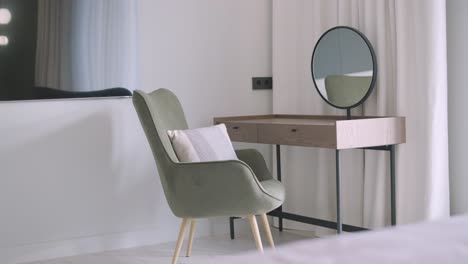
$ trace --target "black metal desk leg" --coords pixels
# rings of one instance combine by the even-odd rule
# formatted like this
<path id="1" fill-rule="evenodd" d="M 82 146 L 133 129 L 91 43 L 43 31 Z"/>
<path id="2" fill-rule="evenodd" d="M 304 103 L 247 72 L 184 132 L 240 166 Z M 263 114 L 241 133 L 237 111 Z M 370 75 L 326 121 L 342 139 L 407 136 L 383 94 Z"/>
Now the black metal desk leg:
<path id="1" fill-rule="evenodd" d="M 277 177 L 278 181 L 281 181 L 281 150 L 280 145 L 276 145 L 276 155 L 277 173 Z M 283 219 L 282 217 L 278 217 L 279 229 L 279 231 L 283 231 Z M 281 205 L 278 209 L 281 213 L 282 211 L 282 206 Z"/>
<path id="2" fill-rule="evenodd" d="M 233 217 L 229 217 L 230 227 L 230 236 L 232 240 L 235 239 L 234 223 L 234 219 L 236 218 Z"/>
<path id="3" fill-rule="evenodd" d="M 395 170 L 395 145 L 391 145 L 390 148 L 390 174 L 391 180 L 390 178 L 391 184 L 390 182 L 391 188 L 391 225 L 396 225 L 396 191 Z"/>
<path id="4" fill-rule="evenodd" d="M 341 193 L 340 174 L 340 150 L 336 150 L 336 194 L 337 214 L 337 232 L 339 235 L 342 231 L 342 225 L 341 206 Z"/>

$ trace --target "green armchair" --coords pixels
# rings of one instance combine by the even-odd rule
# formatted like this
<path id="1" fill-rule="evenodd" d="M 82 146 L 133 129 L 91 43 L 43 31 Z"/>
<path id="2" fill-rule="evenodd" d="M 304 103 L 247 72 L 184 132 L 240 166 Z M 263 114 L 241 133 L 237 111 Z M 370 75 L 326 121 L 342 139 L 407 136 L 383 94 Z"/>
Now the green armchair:
<path id="1" fill-rule="evenodd" d="M 191 252 L 196 219 L 218 216 L 231 216 L 248 217 L 257 247 L 261 252 L 263 249 L 255 215 L 260 215 L 262 219 L 270 245 L 274 247 L 273 241 L 266 213 L 282 205 L 285 193 L 283 185 L 278 181 L 273 179 L 261 154 L 255 150 L 240 150 L 236 151 L 239 160 L 187 163 L 179 162 L 167 134 L 167 130 L 182 129 L 187 129 L 188 127 L 182 107 L 174 94 L 166 89 L 160 89 L 148 94 L 141 91 L 134 91 L 133 102 L 153 153 L 165 195 L 168 203 L 174 215 L 183 219 L 172 263 L 176 263 L 182 244 L 187 223 L 191 223 L 187 252 L 188 257 Z"/>

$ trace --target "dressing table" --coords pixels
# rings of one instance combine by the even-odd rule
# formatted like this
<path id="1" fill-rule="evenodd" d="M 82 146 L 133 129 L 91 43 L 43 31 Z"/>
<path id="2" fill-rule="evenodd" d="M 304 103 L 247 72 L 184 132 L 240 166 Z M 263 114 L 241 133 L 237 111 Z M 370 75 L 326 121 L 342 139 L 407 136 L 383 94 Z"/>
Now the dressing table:
<path id="1" fill-rule="evenodd" d="M 362 149 L 386 151 L 390 152 L 391 187 L 391 219 L 392 225 L 396 224 L 395 175 L 395 145 L 405 143 L 405 117 L 355 117 L 349 120 L 345 117 L 339 116 L 288 115 L 287 115 L 260 115 L 252 116 L 219 117 L 214 119 L 215 124 L 223 123 L 226 125 L 231 141 L 269 144 L 276 145 L 277 169 L 277 178 L 281 181 L 281 145 L 336 149 L 336 190 L 337 212 L 337 222 L 330 221 L 284 212 L 280 208 L 268 214 L 279 218 L 279 227 L 282 231 L 282 219 L 287 219 L 334 229 L 336 228 L 338 233 L 342 231 L 358 231 L 365 230 L 365 228 L 342 224 L 341 204 L 340 200 L 341 194 L 340 176 L 341 177 L 340 151 L 348 149 Z"/>
<path id="2" fill-rule="evenodd" d="M 340 233 L 344 231 L 352 232 L 366 230 L 362 227 L 343 224 L 342 220 L 341 199 L 341 175 L 340 152 L 344 150 L 355 149 L 362 149 L 389 152 L 390 171 L 391 219 L 391 224 L 396 226 L 396 203 L 395 146 L 406 142 L 405 117 L 391 116 L 351 116 L 351 109 L 361 105 L 369 96 L 375 85 L 377 74 L 377 66 L 375 53 L 369 40 L 359 31 L 349 27 L 340 26 L 331 29 L 324 33 L 317 43 L 313 51 L 311 63 L 312 79 L 319 94 L 326 102 L 334 107 L 346 110 L 346 116 L 308 115 L 283 115 L 279 114 L 267 115 L 219 117 L 213 119 L 215 124 L 225 123 L 231 141 L 267 144 L 276 145 L 276 165 L 278 181 L 282 178 L 281 163 L 281 145 L 335 149 L 336 179 L 336 222 L 291 213 L 282 211 L 282 206 L 268 214 L 279 218 L 279 230 L 283 228 L 282 220 L 286 219 L 333 229 Z M 234 217 L 230 217 L 231 238 L 234 238 Z"/>

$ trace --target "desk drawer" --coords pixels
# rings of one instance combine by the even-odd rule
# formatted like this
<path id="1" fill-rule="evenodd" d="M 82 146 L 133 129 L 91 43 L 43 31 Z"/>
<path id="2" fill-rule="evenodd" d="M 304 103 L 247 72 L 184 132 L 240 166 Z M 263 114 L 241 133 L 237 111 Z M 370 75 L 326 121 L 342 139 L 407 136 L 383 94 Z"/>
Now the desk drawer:
<path id="1" fill-rule="evenodd" d="M 257 128 L 255 124 L 247 124 L 225 123 L 226 127 L 227 127 L 227 131 L 230 137 L 231 141 L 245 142 L 249 142 L 256 143 L 257 141 Z"/>
<path id="2" fill-rule="evenodd" d="M 336 126 L 320 125 L 307 126 L 299 125 L 257 124 L 258 134 L 258 143 L 300 146 L 334 148 L 336 145 Z"/>

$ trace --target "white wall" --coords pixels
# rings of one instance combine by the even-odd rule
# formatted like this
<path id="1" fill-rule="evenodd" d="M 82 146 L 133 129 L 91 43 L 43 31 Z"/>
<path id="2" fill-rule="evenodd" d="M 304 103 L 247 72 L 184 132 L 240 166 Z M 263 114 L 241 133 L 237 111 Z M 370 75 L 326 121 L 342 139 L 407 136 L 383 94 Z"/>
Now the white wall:
<path id="1" fill-rule="evenodd" d="M 467 116 L 468 88 L 468 30 L 466 26 L 468 23 L 468 1 L 464 0 L 447 0 L 447 19 L 448 51 L 448 87 L 449 123 L 450 172 L 451 210 L 452 214 L 468 213 L 468 120 Z"/>
<path id="2" fill-rule="evenodd" d="M 163 87 L 173 90 L 187 109 L 186 113 L 190 125 L 197 126 L 210 124 L 212 115 L 246 114 L 256 112 L 271 113 L 271 91 L 251 91 L 251 76 L 271 76 L 271 0 L 256 1 L 242 0 L 199 0 L 195 1 L 175 0 L 141 0 L 140 36 L 141 66 L 141 86 L 143 90 L 148 91 Z"/>
<path id="3" fill-rule="evenodd" d="M 179 223 L 167 207 L 150 151 L 130 99 L 68 100 L 0 103 L 0 263 L 11 263 L 162 242 L 175 240 Z M 251 91 L 251 76 L 271 76 L 271 0 L 248 1 L 215 0 L 173 1 L 140 0 L 140 49 L 139 64 L 141 89 L 149 91 L 162 87 L 171 89 L 181 98 L 190 126 L 210 125 L 213 116 L 271 113 L 271 91 Z M 204 222 L 197 226 L 199 236 L 228 231 L 225 218 Z M 270 152 L 268 146 L 258 146 L 269 159 Z"/>

